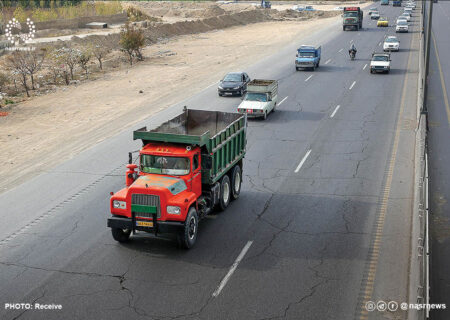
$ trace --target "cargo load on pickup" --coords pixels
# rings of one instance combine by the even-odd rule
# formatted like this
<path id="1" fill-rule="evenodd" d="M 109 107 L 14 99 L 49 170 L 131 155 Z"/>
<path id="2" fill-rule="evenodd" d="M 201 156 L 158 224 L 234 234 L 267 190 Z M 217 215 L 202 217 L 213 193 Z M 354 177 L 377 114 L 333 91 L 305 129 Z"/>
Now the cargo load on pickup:
<path id="1" fill-rule="evenodd" d="M 176 233 L 179 243 L 186 248 L 192 247 L 196 240 L 199 220 L 216 209 L 225 210 L 231 201 L 239 197 L 242 179 L 243 160 L 246 149 L 246 128 L 247 122 L 245 114 L 211 111 L 185 109 L 182 113 L 149 131 L 146 127 L 134 131 L 133 138 L 142 140 L 143 146 L 139 153 L 139 166 L 130 162 L 125 176 L 126 187 L 112 195 L 110 202 L 111 218 L 107 220 L 114 239 L 120 242 L 128 241 L 131 234 L 137 231 L 151 232 L 156 235 L 160 233 Z"/>
<path id="2" fill-rule="evenodd" d="M 247 92 L 242 102 L 238 108 L 238 112 L 242 114 L 247 114 L 248 117 L 261 117 L 265 119 L 270 112 L 275 111 L 276 106 L 278 99 L 278 80 L 272 80 L 254 79 L 248 83 L 247 88 Z"/>

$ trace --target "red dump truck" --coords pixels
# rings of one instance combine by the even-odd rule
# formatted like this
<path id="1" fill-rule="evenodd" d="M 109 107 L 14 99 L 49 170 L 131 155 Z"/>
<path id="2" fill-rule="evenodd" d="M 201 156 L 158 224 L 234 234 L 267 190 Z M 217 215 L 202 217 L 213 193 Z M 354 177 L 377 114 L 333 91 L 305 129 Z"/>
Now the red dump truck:
<path id="1" fill-rule="evenodd" d="M 246 149 L 246 135 L 247 119 L 245 114 L 185 109 L 181 114 L 152 130 L 147 130 L 146 127 L 134 131 L 133 138 L 142 140 L 143 146 L 139 153 L 139 165 L 133 164 L 131 154 L 126 173 L 126 187 L 112 195 L 110 201 L 111 216 L 106 224 L 111 228 L 113 238 L 120 242 L 128 241 L 131 234 L 139 230 L 157 235 L 161 233 L 176 233 L 180 245 L 186 248 L 191 248 L 197 239 L 198 221 L 217 208 L 225 211 L 231 200 L 238 199 L 241 189 L 243 160 Z"/>

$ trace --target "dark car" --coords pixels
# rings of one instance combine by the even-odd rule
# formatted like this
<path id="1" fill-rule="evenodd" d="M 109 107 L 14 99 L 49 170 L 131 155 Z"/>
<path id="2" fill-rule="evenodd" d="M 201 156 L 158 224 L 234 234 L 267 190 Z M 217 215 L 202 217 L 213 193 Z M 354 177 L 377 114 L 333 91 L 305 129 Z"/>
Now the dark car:
<path id="1" fill-rule="evenodd" d="M 250 82 L 250 77 L 244 72 L 233 72 L 227 74 L 220 82 L 218 86 L 218 92 L 219 96 L 230 95 L 237 95 L 242 96 L 246 90 L 248 82 Z"/>

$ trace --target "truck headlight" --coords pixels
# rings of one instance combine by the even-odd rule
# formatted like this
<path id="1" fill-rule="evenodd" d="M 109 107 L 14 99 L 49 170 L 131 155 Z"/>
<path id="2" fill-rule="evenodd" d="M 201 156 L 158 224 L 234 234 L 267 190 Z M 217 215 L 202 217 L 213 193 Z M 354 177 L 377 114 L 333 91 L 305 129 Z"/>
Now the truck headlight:
<path id="1" fill-rule="evenodd" d="M 113 207 L 115 208 L 126 209 L 126 203 L 127 202 L 123 201 L 114 200 L 113 203 Z"/>
<path id="2" fill-rule="evenodd" d="M 167 213 L 170 214 L 174 214 L 178 215 L 182 212 L 181 211 L 180 207 L 176 206 L 167 206 Z"/>
<path id="3" fill-rule="evenodd" d="M 218 89 L 222 89 L 221 90 L 224 88 L 220 85 L 219 84 Z"/>
<path id="4" fill-rule="evenodd" d="M 232 89 L 239 89 L 241 87 L 239 86 L 235 87 Z"/>

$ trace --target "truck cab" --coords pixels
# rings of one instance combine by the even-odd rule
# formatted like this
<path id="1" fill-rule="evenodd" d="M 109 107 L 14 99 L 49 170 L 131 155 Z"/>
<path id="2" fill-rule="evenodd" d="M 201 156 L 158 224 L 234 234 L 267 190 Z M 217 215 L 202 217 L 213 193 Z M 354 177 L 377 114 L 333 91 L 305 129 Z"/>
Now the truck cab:
<path id="1" fill-rule="evenodd" d="M 248 83 L 247 92 L 242 102 L 238 107 L 238 112 L 246 115 L 253 118 L 258 117 L 262 117 L 265 121 L 269 113 L 275 111 L 278 99 L 278 81 L 272 80 L 255 79 Z"/>
<path id="2" fill-rule="evenodd" d="M 379 73 L 377 72 L 385 73 L 389 73 L 390 71 L 390 61 L 391 63 L 390 53 L 373 53 L 372 56 L 370 64 L 370 73 Z"/>
<path id="3" fill-rule="evenodd" d="M 311 45 L 302 45 L 297 51 L 295 65 L 297 71 L 301 69 L 310 68 L 314 71 L 320 65 L 321 53 L 321 47 L 315 47 Z"/>
<path id="4" fill-rule="evenodd" d="M 212 111 L 185 110 L 182 114 L 152 130 L 144 128 L 134 131 L 133 138 L 142 140 L 143 146 L 139 153 L 138 164 L 132 163 L 131 155 L 125 176 L 125 188 L 111 194 L 110 203 L 111 218 L 107 219 L 114 239 L 120 242 L 128 241 L 131 234 L 140 231 L 157 234 L 164 233 L 176 233 L 181 246 L 191 248 L 194 244 L 197 236 L 199 220 L 216 209 L 225 210 L 230 201 L 238 198 L 242 180 L 242 160 L 245 154 L 245 145 L 246 119 L 245 115 Z"/>
<path id="5" fill-rule="evenodd" d="M 343 31 L 345 31 L 350 28 L 351 28 L 357 31 L 362 28 L 363 20 L 363 12 L 360 7 L 344 7 L 344 12 L 342 16 L 343 18 Z"/>

